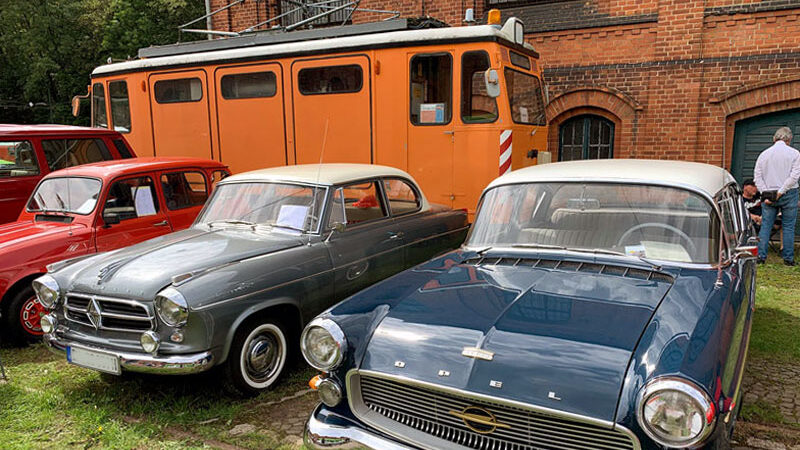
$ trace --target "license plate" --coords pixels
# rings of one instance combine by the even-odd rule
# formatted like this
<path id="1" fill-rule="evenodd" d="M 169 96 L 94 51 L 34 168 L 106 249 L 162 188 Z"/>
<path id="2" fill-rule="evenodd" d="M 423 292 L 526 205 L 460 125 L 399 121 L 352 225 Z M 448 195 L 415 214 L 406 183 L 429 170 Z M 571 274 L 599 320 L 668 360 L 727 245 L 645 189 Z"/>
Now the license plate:
<path id="1" fill-rule="evenodd" d="M 83 367 L 113 374 L 120 375 L 121 371 L 118 358 L 116 356 L 101 352 L 71 346 L 67 348 L 67 361 L 72 364 Z"/>

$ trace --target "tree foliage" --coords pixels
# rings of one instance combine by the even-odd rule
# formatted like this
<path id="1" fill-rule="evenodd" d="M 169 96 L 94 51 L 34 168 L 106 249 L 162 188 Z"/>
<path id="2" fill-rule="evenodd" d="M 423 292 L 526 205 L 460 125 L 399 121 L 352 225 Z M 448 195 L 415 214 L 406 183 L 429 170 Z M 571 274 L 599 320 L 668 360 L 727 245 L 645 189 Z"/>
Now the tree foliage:
<path id="1" fill-rule="evenodd" d="M 176 42 L 179 38 L 177 26 L 204 15 L 204 0 L 2 0 L 0 10 L 0 123 L 41 123 L 45 122 L 88 125 L 88 115 L 76 118 L 71 115 L 69 102 L 73 95 L 85 93 L 91 71 L 111 58 L 117 60 L 135 57 L 139 48 Z M 183 36 L 184 39 L 196 39 L 198 36 Z"/>

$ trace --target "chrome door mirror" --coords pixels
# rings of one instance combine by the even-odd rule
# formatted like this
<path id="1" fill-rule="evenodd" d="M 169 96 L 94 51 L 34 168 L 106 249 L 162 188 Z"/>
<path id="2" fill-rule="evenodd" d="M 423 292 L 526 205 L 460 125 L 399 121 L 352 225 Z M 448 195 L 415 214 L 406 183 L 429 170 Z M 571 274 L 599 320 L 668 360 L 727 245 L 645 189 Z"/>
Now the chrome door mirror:
<path id="1" fill-rule="evenodd" d="M 495 98 L 500 96 L 500 92 L 499 75 L 495 69 L 489 68 L 484 72 L 484 76 L 487 93 L 490 97 Z"/>
<path id="2" fill-rule="evenodd" d="M 340 233 L 346 231 L 346 223 L 338 222 L 336 222 L 332 224 L 332 231 Z"/>

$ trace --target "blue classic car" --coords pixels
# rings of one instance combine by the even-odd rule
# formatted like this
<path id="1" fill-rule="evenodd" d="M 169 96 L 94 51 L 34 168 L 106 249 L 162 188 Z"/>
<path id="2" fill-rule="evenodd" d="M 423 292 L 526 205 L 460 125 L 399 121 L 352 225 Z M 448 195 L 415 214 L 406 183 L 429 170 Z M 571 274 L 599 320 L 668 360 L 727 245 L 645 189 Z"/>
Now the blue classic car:
<path id="1" fill-rule="evenodd" d="M 306 360 L 323 373 L 312 380 L 322 401 L 307 423 L 306 442 L 310 447 L 332 447 L 352 441 L 376 448 L 594 449 L 728 448 L 741 399 L 740 387 L 754 308 L 755 260 L 744 206 L 735 180 L 722 168 L 696 163 L 635 160 L 614 160 L 548 164 L 515 171 L 492 182 L 483 195 L 475 221 L 465 246 L 370 287 L 321 314 L 305 328 L 300 342 Z"/>
<path id="2" fill-rule="evenodd" d="M 302 325 L 334 303 L 378 281 L 462 244 L 467 231 L 467 213 L 429 204 L 412 178 L 401 170 L 383 166 L 356 164 L 326 164 L 279 167 L 234 175 L 220 182 L 192 227 L 127 248 L 52 265 L 49 272 L 32 283 L 41 302 L 50 312 L 41 320 L 46 344 L 70 363 L 117 375 L 125 371 L 161 374 L 186 374 L 220 367 L 225 385 L 244 394 L 255 394 L 274 385 L 297 350 Z"/>

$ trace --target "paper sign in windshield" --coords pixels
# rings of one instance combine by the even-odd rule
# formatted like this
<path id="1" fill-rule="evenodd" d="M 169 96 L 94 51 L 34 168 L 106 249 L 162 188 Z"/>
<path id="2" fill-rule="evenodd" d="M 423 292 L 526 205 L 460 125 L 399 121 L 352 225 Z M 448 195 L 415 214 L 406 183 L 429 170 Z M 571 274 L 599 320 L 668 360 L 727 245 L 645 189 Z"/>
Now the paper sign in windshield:
<path id="1" fill-rule="evenodd" d="M 282 205 L 280 209 L 278 218 L 275 225 L 300 229 L 304 229 L 305 220 L 308 214 L 309 207 L 304 205 Z"/>
<path id="2" fill-rule="evenodd" d="M 135 201 L 135 209 L 138 217 L 152 215 L 156 215 L 156 210 L 151 189 L 150 186 L 139 186 L 132 188 Z"/>

